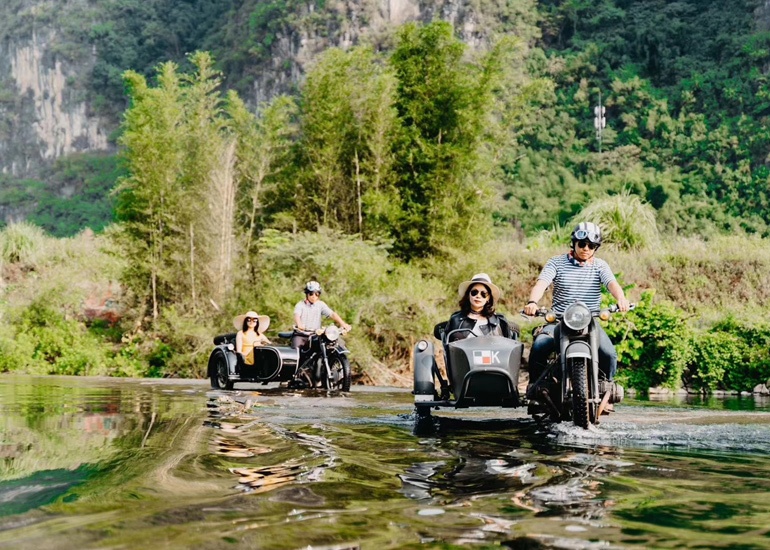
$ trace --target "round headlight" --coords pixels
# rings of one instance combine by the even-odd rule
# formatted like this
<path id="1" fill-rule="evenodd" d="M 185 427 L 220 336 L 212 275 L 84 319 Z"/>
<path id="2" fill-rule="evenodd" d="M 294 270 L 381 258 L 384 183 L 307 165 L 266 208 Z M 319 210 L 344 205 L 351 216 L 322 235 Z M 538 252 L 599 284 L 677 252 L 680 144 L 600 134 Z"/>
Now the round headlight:
<path id="1" fill-rule="evenodd" d="M 330 341 L 334 341 L 338 339 L 340 335 L 340 332 L 337 326 L 329 325 L 325 330 L 325 334 L 326 338 Z"/>
<path id="2" fill-rule="evenodd" d="M 417 349 L 420 351 L 424 351 L 426 350 L 428 346 L 428 342 L 424 340 L 420 340 L 417 344 Z"/>
<path id="3" fill-rule="evenodd" d="M 563 316 L 564 323 L 570 330 L 579 331 L 585 329 L 589 324 L 592 318 L 590 310 L 583 303 L 575 303 L 568 307 Z"/>

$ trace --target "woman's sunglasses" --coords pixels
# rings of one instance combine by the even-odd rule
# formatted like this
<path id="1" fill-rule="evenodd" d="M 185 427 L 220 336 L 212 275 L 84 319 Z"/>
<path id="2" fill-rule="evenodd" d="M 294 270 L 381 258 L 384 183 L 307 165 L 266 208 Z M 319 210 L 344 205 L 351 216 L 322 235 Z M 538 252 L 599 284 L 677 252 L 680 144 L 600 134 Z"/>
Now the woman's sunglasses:
<path id="1" fill-rule="evenodd" d="M 482 298 L 486 298 L 488 297 L 488 293 L 484 290 L 476 289 L 474 289 L 470 291 L 470 296 L 474 297 L 480 294 Z"/>
<path id="2" fill-rule="evenodd" d="M 587 247 L 592 250 L 594 250 L 599 246 L 587 240 L 581 240 L 576 243 L 579 248 L 583 248 Z"/>
<path id="3" fill-rule="evenodd" d="M 252 322 L 256 322 L 259 320 L 255 318 L 246 318 L 246 322 L 248 323 Z"/>

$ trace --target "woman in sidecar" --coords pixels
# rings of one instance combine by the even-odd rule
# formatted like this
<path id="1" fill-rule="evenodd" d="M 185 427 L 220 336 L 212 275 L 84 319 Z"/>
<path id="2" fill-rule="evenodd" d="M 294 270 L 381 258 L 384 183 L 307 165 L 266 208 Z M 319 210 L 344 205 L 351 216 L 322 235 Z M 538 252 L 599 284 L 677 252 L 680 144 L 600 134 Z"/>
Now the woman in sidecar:
<path id="1" fill-rule="evenodd" d="M 215 349 L 211 352 L 208 363 L 207 374 L 211 381 L 212 389 L 232 390 L 235 382 L 260 382 L 266 384 L 272 381 L 287 381 L 292 379 L 296 373 L 299 359 L 299 351 L 288 346 L 274 346 L 264 334 L 270 323 L 269 317 L 249 310 L 248 313 L 234 317 L 233 323 L 238 332 L 219 335 L 214 338 Z"/>
<path id="2" fill-rule="evenodd" d="M 444 380 L 436 364 L 432 344 L 424 339 L 416 344 L 414 354 L 414 390 L 416 410 L 420 416 L 429 415 L 432 407 L 449 406 L 460 408 L 474 406 L 492 406 L 515 407 L 521 405 L 518 390 L 518 376 L 523 348 L 519 339 L 519 328 L 509 324 L 504 315 L 495 312 L 495 305 L 499 300 L 501 291 L 484 272 L 459 285 L 460 310 L 452 315 L 449 321 L 437 324 L 433 335 L 442 342 L 448 380 Z"/>

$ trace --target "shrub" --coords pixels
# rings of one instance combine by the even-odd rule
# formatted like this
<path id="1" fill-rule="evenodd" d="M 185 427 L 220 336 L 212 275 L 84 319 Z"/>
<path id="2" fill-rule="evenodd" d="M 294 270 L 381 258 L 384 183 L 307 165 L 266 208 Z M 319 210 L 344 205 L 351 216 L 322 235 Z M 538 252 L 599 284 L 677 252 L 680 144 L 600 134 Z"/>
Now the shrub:
<path id="1" fill-rule="evenodd" d="M 682 376 L 693 359 L 692 330 L 685 321 L 684 314 L 669 303 L 653 303 L 654 291 L 645 291 L 634 310 L 625 315 L 623 320 L 616 319 L 606 327 L 606 331 L 616 345 L 619 366 L 618 379 L 627 386 L 645 391 L 651 387 L 661 386 L 676 389 L 682 385 Z"/>

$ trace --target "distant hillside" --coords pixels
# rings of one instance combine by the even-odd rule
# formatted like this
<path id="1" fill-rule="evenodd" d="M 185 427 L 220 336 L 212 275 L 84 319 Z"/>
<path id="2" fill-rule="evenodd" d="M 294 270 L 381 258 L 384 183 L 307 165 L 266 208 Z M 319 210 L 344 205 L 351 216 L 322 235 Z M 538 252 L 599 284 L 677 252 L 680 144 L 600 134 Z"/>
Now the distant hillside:
<path id="1" fill-rule="evenodd" d="M 55 234 L 69 234 L 80 222 L 98 229 L 112 219 L 109 199 L 94 197 L 94 180 L 106 195 L 118 167 L 98 160 L 115 153 L 115 138 L 126 103 L 121 74 L 130 68 L 150 77 L 158 63 L 172 59 L 187 70 L 186 54 L 203 49 L 213 53 L 227 85 L 253 107 L 282 93 L 296 94 L 317 55 L 329 48 L 368 43 L 383 51 L 391 48 L 394 29 L 404 22 L 443 19 L 452 22 L 459 37 L 472 48 L 484 48 L 500 35 L 521 36 L 530 47 L 530 75 L 554 82 L 555 97 L 534 99 L 536 116 L 514 128 L 520 147 L 501 160 L 501 198 L 495 217 L 502 223 L 520 224 L 527 232 L 567 219 L 596 194 L 632 190 L 653 204 L 665 229 L 688 232 L 744 230 L 766 234 L 769 220 L 767 194 L 770 100 L 767 75 L 770 63 L 770 4 L 759 0 L 737 0 L 733 2 L 611 0 L 437 1 L 395 0 L 361 1 L 235 0 L 71 0 L 65 3 L 46 0 L 9 0 L 0 4 L 0 220 L 32 219 Z M 590 156 L 598 152 L 591 115 L 601 90 L 608 115 L 601 159 Z M 82 177 L 72 172 L 80 165 L 89 165 Z M 687 143 L 671 136 L 687 135 Z M 77 199 L 90 192 L 87 202 Z"/>

